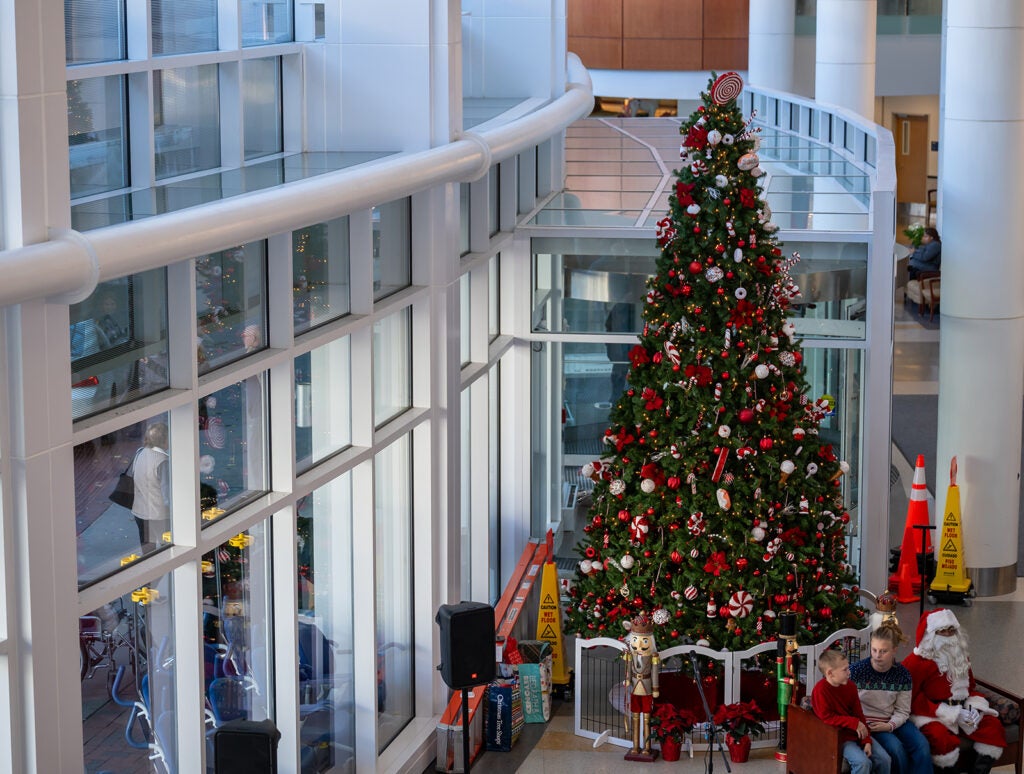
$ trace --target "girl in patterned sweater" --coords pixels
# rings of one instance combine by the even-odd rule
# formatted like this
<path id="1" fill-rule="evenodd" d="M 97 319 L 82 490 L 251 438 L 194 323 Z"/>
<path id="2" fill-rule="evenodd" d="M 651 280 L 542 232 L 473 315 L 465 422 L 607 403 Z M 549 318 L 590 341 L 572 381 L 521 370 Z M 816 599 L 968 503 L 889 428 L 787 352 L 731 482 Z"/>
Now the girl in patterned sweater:
<path id="1" fill-rule="evenodd" d="M 918 728 L 908 720 L 910 714 L 912 681 L 909 671 L 895 661 L 896 649 L 907 639 L 894 619 L 888 619 L 872 632 L 870 640 L 870 656 L 852 665 L 850 669 L 851 680 L 857 686 L 860 699 L 872 738 L 888 752 L 893 764 L 893 774 L 933 774 L 933 765 L 928 743 Z"/>

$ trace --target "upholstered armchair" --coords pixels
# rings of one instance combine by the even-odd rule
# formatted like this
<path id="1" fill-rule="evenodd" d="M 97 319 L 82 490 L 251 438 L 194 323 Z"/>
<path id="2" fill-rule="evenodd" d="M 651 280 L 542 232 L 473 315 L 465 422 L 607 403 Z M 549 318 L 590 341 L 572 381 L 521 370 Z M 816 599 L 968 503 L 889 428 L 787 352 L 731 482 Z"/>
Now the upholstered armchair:
<path id="1" fill-rule="evenodd" d="M 929 311 L 929 321 L 933 320 L 935 309 L 939 306 L 941 291 L 941 272 L 926 272 L 920 272 L 915 279 L 908 280 L 904 289 L 905 298 L 918 305 L 918 313 L 923 316 L 925 305 Z"/>

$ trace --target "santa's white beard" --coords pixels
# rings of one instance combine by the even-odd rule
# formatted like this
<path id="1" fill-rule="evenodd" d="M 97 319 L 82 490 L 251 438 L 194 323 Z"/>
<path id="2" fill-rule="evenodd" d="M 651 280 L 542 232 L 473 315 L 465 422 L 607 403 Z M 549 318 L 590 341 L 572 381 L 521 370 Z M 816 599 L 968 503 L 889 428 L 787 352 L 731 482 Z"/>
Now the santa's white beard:
<path id="1" fill-rule="evenodd" d="M 970 665 L 965 634 L 958 633 L 958 635 L 950 637 L 935 636 L 929 657 L 935 661 L 941 673 L 945 674 L 950 681 L 967 680 L 969 675 Z"/>

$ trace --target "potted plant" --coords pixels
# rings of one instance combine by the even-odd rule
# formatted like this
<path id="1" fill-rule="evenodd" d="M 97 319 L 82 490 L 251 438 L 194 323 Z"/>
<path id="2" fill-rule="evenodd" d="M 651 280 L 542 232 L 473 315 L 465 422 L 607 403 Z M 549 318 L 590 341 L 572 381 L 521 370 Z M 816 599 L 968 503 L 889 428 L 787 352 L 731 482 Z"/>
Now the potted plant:
<path id="1" fill-rule="evenodd" d="M 754 700 L 747 702 L 737 702 L 719 705 L 713 716 L 713 723 L 726 732 L 726 742 L 730 752 L 730 758 L 735 762 L 744 762 L 748 759 L 752 737 L 758 737 L 765 733 L 763 712 Z"/>
<path id="2" fill-rule="evenodd" d="M 688 709 L 679 709 L 673 704 L 666 702 L 659 702 L 651 713 L 650 724 L 650 736 L 659 742 L 662 758 L 667 761 L 679 761 L 683 741 L 685 736 L 698 722 L 696 715 Z"/>
<path id="3" fill-rule="evenodd" d="M 919 223 L 913 223 L 903 230 L 903 234 L 909 238 L 915 249 L 920 247 L 925 227 Z"/>

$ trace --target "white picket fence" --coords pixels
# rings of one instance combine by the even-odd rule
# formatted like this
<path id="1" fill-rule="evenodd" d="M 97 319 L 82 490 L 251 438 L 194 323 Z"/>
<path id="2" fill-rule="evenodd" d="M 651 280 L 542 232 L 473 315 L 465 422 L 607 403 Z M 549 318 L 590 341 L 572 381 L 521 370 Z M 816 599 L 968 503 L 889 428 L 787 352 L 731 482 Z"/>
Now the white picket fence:
<path id="1" fill-rule="evenodd" d="M 604 736 L 604 741 L 623 747 L 631 746 L 624 692 L 625 665 L 622 657 L 626 647 L 625 643 L 611 638 L 577 639 L 575 643 L 575 692 L 574 727 L 576 735 L 594 740 Z M 741 673 L 756 656 L 770 654 L 773 665 L 777 647 L 776 642 L 767 642 L 745 651 L 716 651 L 697 645 L 676 646 L 659 652 L 662 674 L 681 671 L 692 677 L 689 654 L 697 654 L 705 664 L 712 660 L 720 663 L 721 669 L 715 671 L 721 676 L 724 689 L 724 702 L 729 703 L 743 700 L 740 694 Z M 820 676 L 815 664 L 821 652 L 838 643 L 851 662 L 866 657 L 871 626 L 861 629 L 840 629 L 819 643 L 800 647 L 800 680 L 808 696 Z M 691 731 L 688 739 L 693 749 L 706 750 L 708 746 L 708 729 L 703 723 Z M 766 724 L 767 734 L 752 742 L 754 747 L 770 747 L 778 744 L 778 720 Z M 694 710 L 703 717 L 703 711 Z"/>

